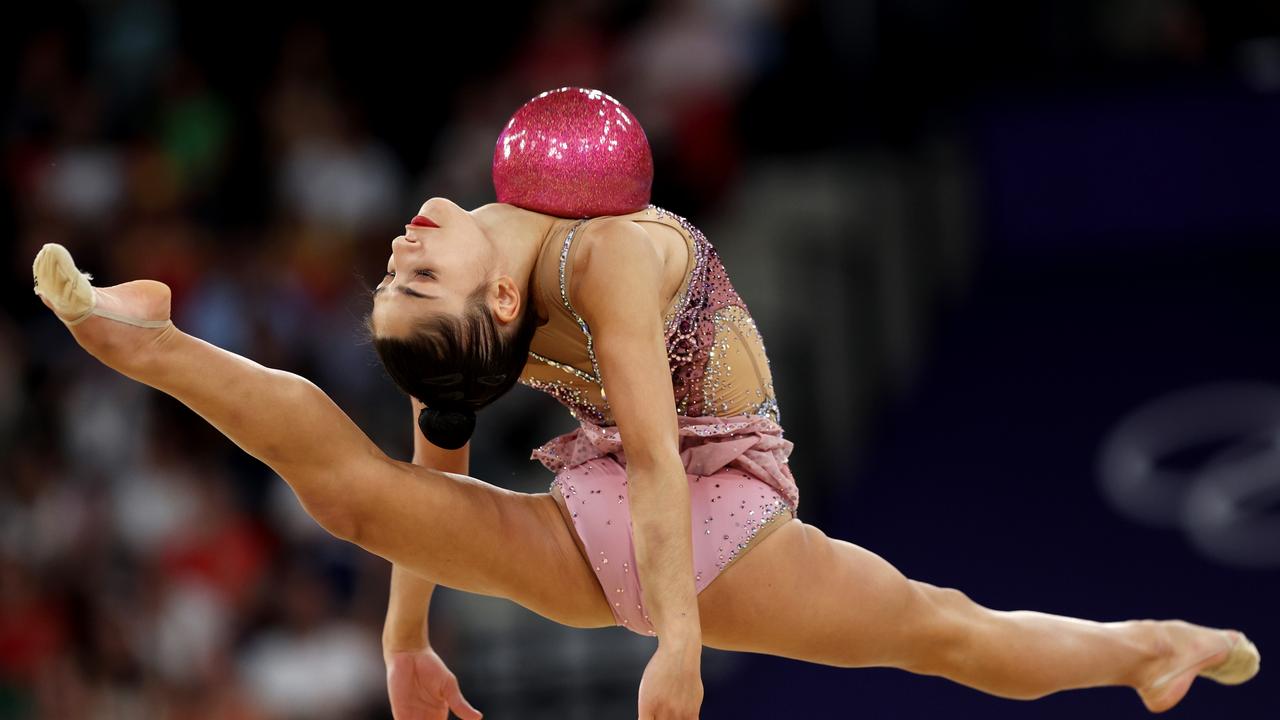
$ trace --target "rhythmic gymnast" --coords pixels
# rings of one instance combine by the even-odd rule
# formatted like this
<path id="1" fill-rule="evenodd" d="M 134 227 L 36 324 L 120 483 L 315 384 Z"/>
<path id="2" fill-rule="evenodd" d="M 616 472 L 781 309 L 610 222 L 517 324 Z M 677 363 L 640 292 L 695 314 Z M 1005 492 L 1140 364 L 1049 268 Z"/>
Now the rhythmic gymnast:
<path id="1" fill-rule="evenodd" d="M 686 220 L 648 205 L 653 162 L 642 129 L 625 107 L 601 92 L 566 88 L 536 97 L 514 114 L 494 148 L 496 202 L 468 212 L 445 198 L 428 199 L 392 246 L 385 277 L 374 292 L 369 324 L 386 371 L 410 397 L 415 441 L 411 464 L 389 458 L 316 386 L 300 376 L 264 367 L 184 333 L 171 323 L 169 288 L 149 279 L 95 289 L 62 246 L 46 244 L 34 261 L 35 291 L 89 353 L 116 371 L 177 398 L 282 477 L 322 528 L 392 562 L 391 596 L 383 637 L 390 700 L 396 720 L 479 718 L 426 638 L 426 613 L 435 584 L 511 600 L 553 621 L 581 629 L 618 625 L 659 640 L 639 684 L 638 716 L 645 720 L 696 718 L 701 702 L 700 647 L 770 654 L 840 667 L 886 666 L 941 677 L 1002 697 L 1032 699 L 1065 689 L 1118 685 L 1134 688 L 1151 712 L 1176 706 L 1198 675 L 1235 685 L 1257 674 L 1260 654 L 1241 633 L 1170 621 L 1093 622 L 1033 612 L 987 610 L 959 592 L 908 579 L 880 557 L 796 519 L 798 500 L 761 337 L 710 243 Z M 465 475 L 475 413 L 519 382 L 548 392 L 567 407 L 581 426 L 533 452 L 556 475 L 548 494 L 516 494 Z"/>

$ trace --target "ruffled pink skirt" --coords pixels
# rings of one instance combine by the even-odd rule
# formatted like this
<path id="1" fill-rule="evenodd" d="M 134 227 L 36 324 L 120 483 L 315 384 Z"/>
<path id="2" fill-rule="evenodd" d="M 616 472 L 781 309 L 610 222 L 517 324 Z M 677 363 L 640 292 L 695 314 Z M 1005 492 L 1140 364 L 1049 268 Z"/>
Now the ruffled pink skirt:
<path id="1" fill-rule="evenodd" d="M 786 512 L 794 518 L 799 500 L 797 487 L 786 462 L 793 444 L 782 437 L 782 427 L 763 416 L 741 415 L 726 417 L 679 418 L 680 452 L 689 483 L 695 588 L 699 593 L 732 562 L 770 520 Z M 640 634 L 656 634 L 643 605 L 632 536 L 625 454 L 618 429 L 583 422 L 578 429 L 554 439 L 533 451 L 532 457 L 557 474 L 552 486 L 558 488 L 618 624 Z"/>

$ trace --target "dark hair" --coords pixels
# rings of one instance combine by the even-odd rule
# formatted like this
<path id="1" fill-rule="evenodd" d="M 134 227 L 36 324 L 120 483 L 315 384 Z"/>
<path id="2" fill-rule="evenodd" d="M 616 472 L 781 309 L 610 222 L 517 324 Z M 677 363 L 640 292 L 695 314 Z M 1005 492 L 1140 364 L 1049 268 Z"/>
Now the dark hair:
<path id="1" fill-rule="evenodd" d="M 482 286 L 469 297 L 462 315 L 439 313 L 424 320 L 415 331 L 402 338 L 373 336 L 373 343 L 383 366 L 398 387 L 427 406 L 418 416 L 418 425 L 426 438 L 436 446 L 447 449 L 458 449 L 468 441 L 475 427 L 475 413 L 511 389 L 524 368 L 537 324 L 529 302 L 513 331 L 502 332 L 484 301 L 485 291 Z"/>

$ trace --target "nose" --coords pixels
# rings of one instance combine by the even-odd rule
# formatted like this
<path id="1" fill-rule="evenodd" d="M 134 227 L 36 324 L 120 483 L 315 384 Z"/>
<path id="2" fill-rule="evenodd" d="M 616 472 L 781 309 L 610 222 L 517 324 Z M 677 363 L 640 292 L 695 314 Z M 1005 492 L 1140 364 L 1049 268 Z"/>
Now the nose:
<path id="1" fill-rule="evenodd" d="M 407 267 L 417 261 L 416 257 L 422 250 L 422 246 L 417 240 L 401 235 L 393 239 L 391 245 L 391 251 L 392 261 L 395 266 Z"/>
<path id="2" fill-rule="evenodd" d="M 391 245 L 392 253 L 393 257 L 398 259 L 409 260 L 411 255 L 421 252 L 422 247 L 419 241 L 405 235 L 400 235 L 393 239 Z"/>

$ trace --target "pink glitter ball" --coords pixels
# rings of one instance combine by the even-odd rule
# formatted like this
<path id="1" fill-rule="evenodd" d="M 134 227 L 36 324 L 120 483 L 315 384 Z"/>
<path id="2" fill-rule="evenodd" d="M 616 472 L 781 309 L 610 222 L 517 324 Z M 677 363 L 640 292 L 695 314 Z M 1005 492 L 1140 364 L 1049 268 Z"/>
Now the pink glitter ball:
<path id="1" fill-rule="evenodd" d="M 566 87 L 542 93 L 525 103 L 511 118 L 496 141 L 492 172 L 497 201 L 560 217 L 590 217 L 625 214 L 641 210 L 649 204 L 653 172 L 652 156 L 644 131 L 632 113 L 614 98 L 600 91 L 574 87 Z"/>

